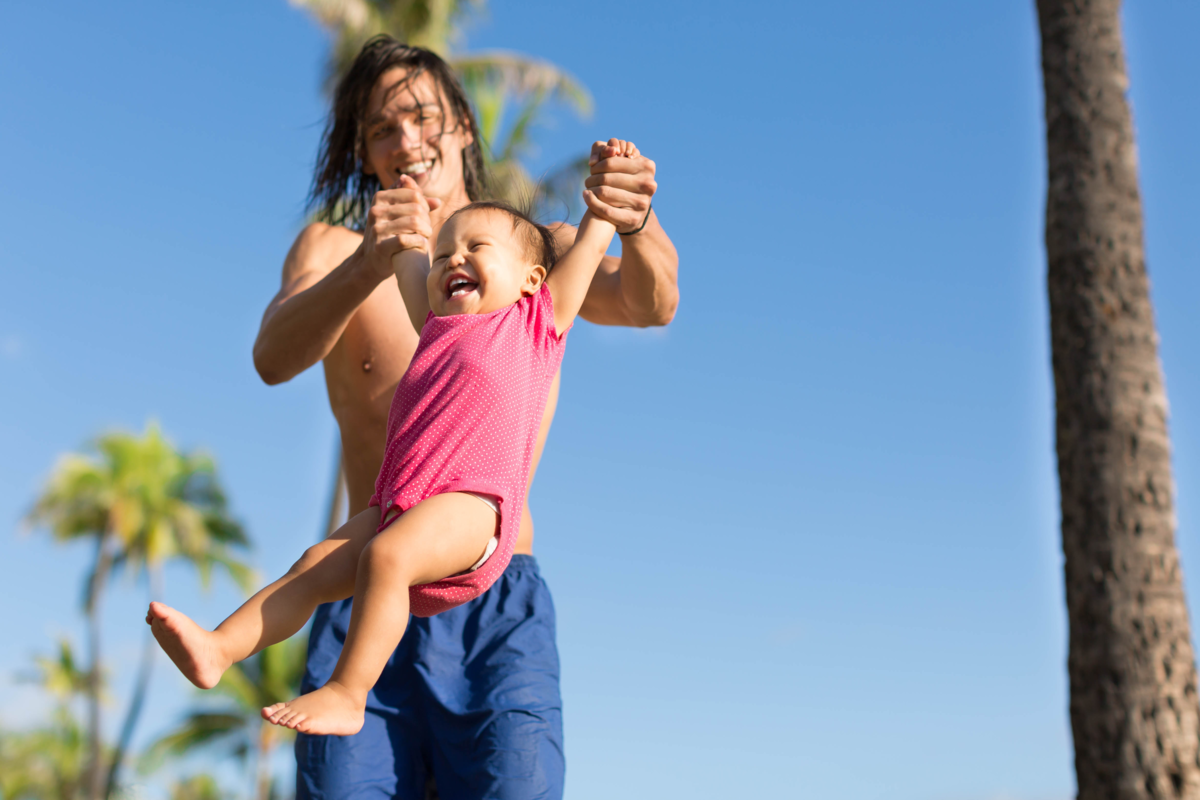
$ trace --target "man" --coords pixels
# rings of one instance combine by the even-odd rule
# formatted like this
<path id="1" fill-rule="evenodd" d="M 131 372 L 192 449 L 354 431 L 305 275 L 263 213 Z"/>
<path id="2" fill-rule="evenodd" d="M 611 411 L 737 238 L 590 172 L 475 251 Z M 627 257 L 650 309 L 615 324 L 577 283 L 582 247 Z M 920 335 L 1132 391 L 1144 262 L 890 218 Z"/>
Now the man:
<path id="1" fill-rule="evenodd" d="M 331 406 L 340 428 L 351 514 L 366 508 L 382 461 L 389 404 L 418 342 L 393 277 L 391 256 L 414 229 L 433 240 L 449 215 L 486 191 L 478 130 L 464 94 L 444 61 L 430 52 L 381 36 L 367 43 L 338 88 L 319 157 L 311 200 L 326 223 L 313 223 L 301 233 L 285 259 L 281 290 L 268 306 L 254 350 L 255 365 L 265 383 L 280 384 L 322 360 Z M 298 797 L 336 800 L 364 797 L 422 798 L 431 775 L 442 798 L 560 798 L 563 785 L 562 725 L 553 606 L 532 554 L 533 526 L 527 503 L 513 560 L 501 579 L 482 597 L 433 618 L 414 620 L 371 696 L 363 730 L 353 737 L 297 737 Z M 649 206 L 656 188 L 654 163 L 642 157 L 621 159 L 607 142 L 593 145 L 588 204 L 593 213 L 614 223 L 621 234 L 622 258 L 606 258 L 590 288 L 580 316 L 599 324 L 647 326 L 668 324 L 678 303 L 676 251 Z M 337 659 L 350 617 L 350 600 L 320 608 L 313 622 L 304 692 L 325 683 Z M 541 426 L 534 462 L 535 471 L 556 406 L 559 385 L 556 377 Z M 403 173 L 413 177 L 421 191 L 393 188 Z M 562 245 L 573 241 L 574 229 L 561 225 L 556 232 Z"/>

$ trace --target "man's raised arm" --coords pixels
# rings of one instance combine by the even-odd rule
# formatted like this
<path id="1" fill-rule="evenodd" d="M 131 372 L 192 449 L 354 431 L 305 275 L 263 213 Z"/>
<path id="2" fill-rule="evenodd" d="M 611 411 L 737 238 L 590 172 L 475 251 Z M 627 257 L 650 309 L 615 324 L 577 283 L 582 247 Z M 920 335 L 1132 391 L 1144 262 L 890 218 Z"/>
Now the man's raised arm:
<path id="1" fill-rule="evenodd" d="M 333 348 L 356 311 L 379 284 L 392 276 L 391 255 L 402 247 L 396 234 L 412 229 L 417 208 L 414 191 L 407 189 L 391 189 L 377 193 L 362 236 L 345 228 L 315 223 L 307 226 L 297 239 L 285 259 L 281 289 L 266 310 L 253 350 L 255 367 L 266 384 L 274 385 L 288 380 L 324 358 Z M 428 210 L 424 211 L 422 234 L 430 236 Z M 436 208 L 440 202 L 430 197 L 428 206 Z"/>
<path id="2" fill-rule="evenodd" d="M 643 327 L 667 325 L 673 318 L 679 301 L 677 278 L 678 254 L 650 207 L 651 199 L 657 188 L 654 162 L 640 155 L 628 159 L 619 155 L 624 143 L 616 139 L 593 144 L 591 173 L 584 183 L 593 193 L 585 201 L 594 214 L 613 223 L 621 235 L 622 254 L 620 258 L 606 257 L 599 267 L 579 315 L 596 324 Z"/>

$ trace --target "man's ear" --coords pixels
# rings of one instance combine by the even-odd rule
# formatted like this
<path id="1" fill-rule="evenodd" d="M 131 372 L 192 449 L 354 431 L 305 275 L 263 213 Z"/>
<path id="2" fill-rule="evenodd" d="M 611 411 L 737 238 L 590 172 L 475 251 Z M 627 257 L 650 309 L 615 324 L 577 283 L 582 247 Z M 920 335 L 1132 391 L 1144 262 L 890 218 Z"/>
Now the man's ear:
<path id="1" fill-rule="evenodd" d="M 546 278 L 547 273 L 545 268 L 540 265 L 533 265 L 527 274 L 526 280 L 522 286 L 521 291 L 523 296 L 531 296 L 537 293 L 540 289 Z"/>

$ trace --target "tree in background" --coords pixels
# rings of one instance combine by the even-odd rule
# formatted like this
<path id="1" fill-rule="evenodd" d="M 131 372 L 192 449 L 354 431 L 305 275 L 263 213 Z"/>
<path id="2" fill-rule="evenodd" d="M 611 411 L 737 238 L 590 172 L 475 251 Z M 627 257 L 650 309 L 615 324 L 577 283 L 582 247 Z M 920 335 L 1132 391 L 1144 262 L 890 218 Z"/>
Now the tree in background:
<path id="1" fill-rule="evenodd" d="M 174 782 L 169 793 L 170 800 L 229 800 L 233 796 L 223 790 L 212 776 L 207 774 L 195 774 Z"/>
<path id="2" fill-rule="evenodd" d="M 249 589 L 253 574 L 235 555 L 235 550 L 247 548 L 248 541 L 240 525 L 232 519 L 211 458 L 202 454 L 180 453 L 152 423 L 141 437 L 126 433 L 105 434 L 95 444 L 95 455 L 68 454 L 60 460 L 26 520 L 32 526 L 47 529 L 57 541 L 91 540 L 97 553 L 86 580 L 83 607 L 88 620 L 87 723 L 88 758 L 83 783 L 88 800 L 111 797 L 149 686 L 155 644 L 148 632 L 142 660 L 116 747 L 110 758 L 104 757 L 101 726 L 101 665 L 100 604 L 111 576 L 122 570 L 148 578 L 151 600 L 162 597 L 162 568 L 167 561 L 180 560 L 196 567 L 205 586 L 214 567 L 223 568 L 241 587 Z"/>
<path id="3" fill-rule="evenodd" d="M 1143 248 L 1143 223 L 1118 0 L 1038 0 L 1047 133 L 1048 185 L 1046 228 L 1052 355 L 1056 397 L 1056 434 L 1069 632 L 1070 707 L 1079 800 L 1154 798 L 1200 798 L 1200 720 L 1195 663 L 1175 541 L 1175 518 L 1165 395 Z"/>
<path id="4" fill-rule="evenodd" d="M 35 658 L 36 670 L 30 675 L 22 677 L 24 682 L 36 684 L 53 696 L 56 702 L 49 725 L 29 731 L 0 732 L 0 796 L 7 800 L 78 800 L 82 794 L 87 748 L 86 738 L 73 707 L 76 701 L 87 694 L 92 682 L 89 673 L 79 668 L 69 643 L 61 640 L 56 658 Z"/>
<path id="5" fill-rule="evenodd" d="M 308 637 L 300 636 L 266 648 L 252 658 L 232 666 L 212 691 L 223 698 L 224 702 L 215 706 L 206 704 L 190 711 L 175 730 L 163 736 L 150 746 L 143 761 L 143 770 L 156 769 L 167 756 L 180 757 L 204 749 L 220 749 L 254 765 L 254 797 L 258 800 L 269 800 L 272 794 L 271 758 L 277 747 L 294 737 L 293 731 L 266 722 L 261 715 L 262 708 L 297 697 L 304 670 Z"/>

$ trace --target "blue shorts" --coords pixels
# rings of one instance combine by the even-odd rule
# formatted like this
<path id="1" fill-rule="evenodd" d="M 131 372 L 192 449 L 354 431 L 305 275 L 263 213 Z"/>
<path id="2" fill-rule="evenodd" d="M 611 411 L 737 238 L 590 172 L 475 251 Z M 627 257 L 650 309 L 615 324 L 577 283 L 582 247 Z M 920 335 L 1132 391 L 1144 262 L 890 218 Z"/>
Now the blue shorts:
<path id="1" fill-rule="evenodd" d="M 411 618 L 403 639 L 368 698 L 365 727 L 353 737 L 297 735 L 297 800 L 397 799 L 423 800 L 428 776 L 433 775 L 441 799 L 559 800 L 562 796 L 565 768 L 554 608 L 533 556 L 514 555 L 508 568 L 485 594 L 463 605 L 429 618 Z M 341 651 L 350 617 L 351 600 L 320 606 L 314 618 L 302 691 L 309 692 L 326 683 Z"/>

